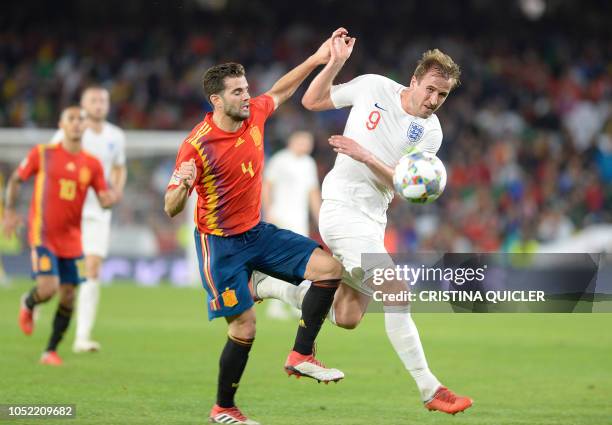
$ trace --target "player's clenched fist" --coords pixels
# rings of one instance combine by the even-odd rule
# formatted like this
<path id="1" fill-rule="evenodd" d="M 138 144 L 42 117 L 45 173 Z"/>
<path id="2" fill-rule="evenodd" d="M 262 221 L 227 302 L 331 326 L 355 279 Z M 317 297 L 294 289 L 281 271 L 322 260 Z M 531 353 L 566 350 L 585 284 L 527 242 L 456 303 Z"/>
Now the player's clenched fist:
<path id="1" fill-rule="evenodd" d="M 345 28 L 341 27 L 332 33 L 332 36 L 324 42 L 314 55 L 317 59 L 319 64 L 327 64 L 333 55 L 332 49 L 334 40 L 342 40 L 348 45 L 350 44 L 352 52 L 352 45 L 355 39 L 348 36 L 348 32 Z M 336 57 L 338 54 L 336 51 Z M 338 47 L 335 48 L 338 50 Z"/>
<path id="2" fill-rule="evenodd" d="M 191 188 L 196 178 L 197 173 L 195 161 L 193 158 L 188 162 L 181 162 L 178 172 L 178 177 L 182 184 L 187 188 Z"/>
<path id="3" fill-rule="evenodd" d="M 330 52 L 331 61 L 343 64 L 350 56 L 352 52 L 356 39 L 348 36 L 348 32 L 343 29 L 337 29 L 333 34 L 331 39 Z"/>

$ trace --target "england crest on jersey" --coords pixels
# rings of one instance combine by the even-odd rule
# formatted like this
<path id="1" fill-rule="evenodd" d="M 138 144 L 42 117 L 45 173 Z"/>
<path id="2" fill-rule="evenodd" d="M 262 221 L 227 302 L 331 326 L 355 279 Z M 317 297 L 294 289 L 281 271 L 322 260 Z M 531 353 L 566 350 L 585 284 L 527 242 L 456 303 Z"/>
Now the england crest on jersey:
<path id="1" fill-rule="evenodd" d="M 415 144 L 420 140 L 423 135 L 424 131 L 424 126 L 421 125 L 413 121 L 410 125 L 407 131 L 407 136 L 410 143 L 411 144 Z"/>

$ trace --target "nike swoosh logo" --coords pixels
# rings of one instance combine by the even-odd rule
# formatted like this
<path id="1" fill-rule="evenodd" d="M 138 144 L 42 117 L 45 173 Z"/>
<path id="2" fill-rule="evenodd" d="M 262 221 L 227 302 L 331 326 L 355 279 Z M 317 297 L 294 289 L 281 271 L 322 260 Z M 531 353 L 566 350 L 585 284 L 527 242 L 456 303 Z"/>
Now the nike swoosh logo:
<path id="1" fill-rule="evenodd" d="M 375 107 L 384 111 L 388 111 L 382 107 L 377 104 L 379 103 L 375 103 Z"/>

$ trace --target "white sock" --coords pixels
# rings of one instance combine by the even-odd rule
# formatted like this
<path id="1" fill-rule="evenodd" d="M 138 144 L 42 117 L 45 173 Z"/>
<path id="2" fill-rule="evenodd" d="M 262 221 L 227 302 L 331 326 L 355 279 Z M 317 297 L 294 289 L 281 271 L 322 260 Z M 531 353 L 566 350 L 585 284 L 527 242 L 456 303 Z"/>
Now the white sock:
<path id="1" fill-rule="evenodd" d="M 285 320 L 291 318 L 291 314 L 289 312 L 289 306 L 281 301 L 273 298 L 266 301 L 266 315 L 272 319 Z"/>
<path id="2" fill-rule="evenodd" d="M 280 300 L 300 310 L 301 310 L 302 302 L 306 293 L 310 287 L 310 281 L 304 281 L 299 285 L 294 285 L 284 281 L 268 276 L 257 285 L 257 294 L 260 298 L 265 299 L 272 298 Z"/>
<path id="3" fill-rule="evenodd" d="M 385 328 L 389 339 L 396 352 L 415 381 L 419 389 L 423 401 L 427 401 L 432 398 L 436 390 L 441 384 L 429 369 L 416 326 L 411 316 L 409 307 L 385 307 Z"/>
<path id="4" fill-rule="evenodd" d="M 296 286 L 284 281 L 268 276 L 264 280 L 260 282 L 257 288 L 257 294 L 260 298 L 265 299 L 273 298 L 282 301 L 299 310 L 301 310 L 303 300 L 307 292 L 311 285 L 311 281 L 305 280 Z M 327 318 L 332 324 L 336 326 L 335 314 L 333 305 L 328 313 Z"/>
<path id="5" fill-rule="evenodd" d="M 89 341 L 91 338 L 91 334 L 94 324 L 99 300 L 100 288 L 100 283 L 96 280 L 88 279 L 87 281 L 81 284 L 79 288 L 76 312 L 77 321 L 76 328 L 76 341 Z"/>

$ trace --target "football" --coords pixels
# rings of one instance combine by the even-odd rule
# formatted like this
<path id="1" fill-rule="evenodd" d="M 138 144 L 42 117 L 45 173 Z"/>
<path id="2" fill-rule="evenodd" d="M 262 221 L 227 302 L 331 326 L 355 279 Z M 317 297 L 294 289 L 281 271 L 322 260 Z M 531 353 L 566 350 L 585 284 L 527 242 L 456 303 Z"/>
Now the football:
<path id="1" fill-rule="evenodd" d="M 447 177 L 446 170 L 441 160 L 432 154 L 424 153 L 414 150 L 401 158 L 394 171 L 393 181 L 396 192 L 403 198 L 413 203 L 427 204 L 438 198 L 442 193 L 446 185 Z"/>

